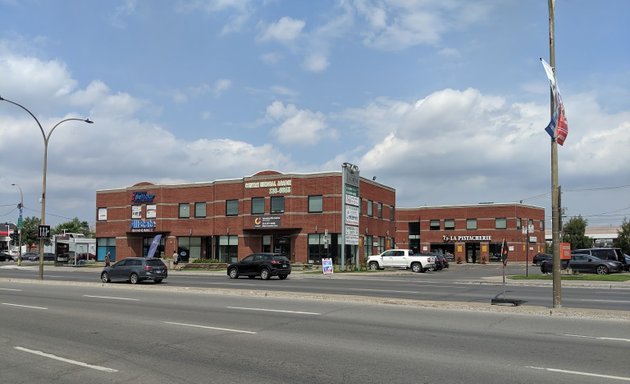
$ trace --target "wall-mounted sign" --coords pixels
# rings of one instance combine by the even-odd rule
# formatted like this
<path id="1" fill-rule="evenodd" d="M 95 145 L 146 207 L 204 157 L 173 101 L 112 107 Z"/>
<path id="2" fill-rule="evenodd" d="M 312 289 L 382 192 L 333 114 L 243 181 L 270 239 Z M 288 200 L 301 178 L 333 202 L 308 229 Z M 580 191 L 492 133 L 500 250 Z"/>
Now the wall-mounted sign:
<path id="1" fill-rule="evenodd" d="M 140 219 L 142 218 L 141 214 L 142 210 L 142 206 L 140 205 L 133 205 L 132 208 L 132 216 L 131 214 L 132 219 Z"/>
<path id="2" fill-rule="evenodd" d="M 453 236 L 455 235 L 451 236 L 444 235 L 443 237 L 443 241 L 490 241 L 492 240 L 492 236 L 481 235 L 469 236 L 465 235 Z"/>
<path id="3" fill-rule="evenodd" d="M 107 208 L 98 208 L 98 219 L 99 221 L 103 221 L 107 220 Z"/>
<path id="4" fill-rule="evenodd" d="M 259 216 L 254 218 L 254 228 L 279 228 L 281 224 L 281 217 L 279 216 Z"/>
<path id="5" fill-rule="evenodd" d="M 146 208 L 146 218 L 148 219 L 157 217 L 157 206 L 154 204 L 150 205 L 147 205 Z"/>
<path id="6" fill-rule="evenodd" d="M 153 194 L 149 194 L 148 192 L 144 191 L 142 192 L 133 192 L 132 195 L 132 202 L 135 203 L 151 203 L 155 200 L 155 195 Z"/>
<path id="7" fill-rule="evenodd" d="M 274 180 L 251 182 L 247 182 L 243 185 L 245 189 L 263 188 L 268 188 L 268 192 L 270 195 L 275 194 L 282 194 L 291 193 L 292 179 L 285 179 L 283 180 Z"/>
<path id="8" fill-rule="evenodd" d="M 347 224 L 345 228 L 346 232 L 345 234 L 346 236 L 346 244 L 353 245 L 358 245 L 359 243 L 359 228 L 355 226 L 348 225 Z"/>
<path id="9" fill-rule="evenodd" d="M 345 199 L 346 197 L 346 204 L 356 206 L 360 206 L 360 198 L 349 194 L 346 194 Z"/>
<path id="10" fill-rule="evenodd" d="M 152 232 L 156 227 L 156 222 L 153 220 L 142 220 L 134 219 L 136 220 L 131 220 L 131 231 L 134 232 Z"/>

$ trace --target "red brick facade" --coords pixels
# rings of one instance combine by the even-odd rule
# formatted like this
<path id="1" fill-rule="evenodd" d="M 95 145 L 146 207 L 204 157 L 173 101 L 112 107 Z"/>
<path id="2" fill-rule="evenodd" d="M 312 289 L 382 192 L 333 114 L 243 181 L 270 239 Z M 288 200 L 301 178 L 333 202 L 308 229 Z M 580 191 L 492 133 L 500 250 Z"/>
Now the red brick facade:
<path id="1" fill-rule="evenodd" d="M 175 250 L 186 258 L 213 259 L 221 261 L 232 261 L 257 251 L 280 251 L 288 254 L 292 261 L 299 263 L 319 263 L 322 257 L 332 257 L 335 263 L 339 263 L 342 219 L 342 172 L 311 174 L 283 174 L 272 171 L 264 171 L 250 177 L 201 183 L 173 185 L 156 185 L 149 183 L 140 183 L 127 188 L 96 191 L 97 217 L 96 227 L 97 245 L 97 259 L 102 260 L 108 251 L 115 259 L 146 255 L 152 239 L 159 233 L 162 237 L 156 254 L 169 257 Z M 356 263 L 355 254 L 362 262 L 366 254 L 376 252 L 393 245 L 395 231 L 395 190 L 370 180 L 360 178 L 359 246 L 345 246 L 346 262 Z M 309 213 L 309 195 L 321 201 L 321 208 Z M 272 212 L 272 199 L 284 201 L 283 212 Z M 264 209 L 254 212 L 252 206 L 254 198 L 264 202 Z M 368 214 L 368 204 L 372 205 L 372 215 Z M 236 211 L 228 212 L 228 205 Z M 325 239 L 328 233 L 328 245 Z"/>
<path id="2" fill-rule="evenodd" d="M 534 254 L 545 251 L 544 208 L 520 204 L 480 204 L 476 205 L 422 207 L 416 208 L 398 208 L 396 212 L 397 231 L 396 242 L 400 248 L 415 248 L 423 252 L 449 252 L 463 262 L 497 261 L 500 256 L 502 241 L 506 241 L 508 248 L 508 260 L 519 261 L 531 260 Z M 525 241 L 529 235 L 529 244 Z"/>

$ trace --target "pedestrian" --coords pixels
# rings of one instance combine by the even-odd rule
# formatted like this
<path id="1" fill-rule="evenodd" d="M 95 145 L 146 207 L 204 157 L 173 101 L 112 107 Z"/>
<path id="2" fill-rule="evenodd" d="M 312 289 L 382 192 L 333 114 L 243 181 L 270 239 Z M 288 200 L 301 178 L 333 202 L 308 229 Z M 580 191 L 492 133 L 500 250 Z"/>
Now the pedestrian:
<path id="1" fill-rule="evenodd" d="M 106 256 L 105 257 L 105 266 L 108 267 L 110 266 L 111 261 L 110 252 L 107 252 Z"/>
<path id="2" fill-rule="evenodd" d="M 176 270 L 179 261 L 179 256 L 176 250 L 175 252 L 174 250 L 173 255 L 173 263 L 175 267 Z"/>

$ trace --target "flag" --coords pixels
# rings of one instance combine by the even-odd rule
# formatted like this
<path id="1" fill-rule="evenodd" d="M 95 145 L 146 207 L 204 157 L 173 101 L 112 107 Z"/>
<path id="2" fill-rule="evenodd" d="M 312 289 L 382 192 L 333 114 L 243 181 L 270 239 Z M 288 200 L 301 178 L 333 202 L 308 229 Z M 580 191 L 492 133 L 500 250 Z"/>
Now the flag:
<path id="1" fill-rule="evenodd" d="M 504 265 L 507 265 L 508 253 L 508 247 L 507 243 L 505 239 L 504 238 L 501 247 L 501 259 Z"/>
<path id="2" fill-rule="evenodd" d="M 544 59 L 540 58 L 542 65 L 549 80 L 553 99 L 553 111 L 551 120 L 545 129 L 545 131 L 562 146 L 568 134 L 568 122 L 566 118 L 565 110 L 559 90 L 556 78 L 552 68 Z"/>
<path id="3" fill-rule="evenodd" d="M 148 258 L 153 258 L 154 256 L 160 241 L 162 235 L 161 234 L 157 234 L 153 239 L 148 252 L 147 257 Z"/>

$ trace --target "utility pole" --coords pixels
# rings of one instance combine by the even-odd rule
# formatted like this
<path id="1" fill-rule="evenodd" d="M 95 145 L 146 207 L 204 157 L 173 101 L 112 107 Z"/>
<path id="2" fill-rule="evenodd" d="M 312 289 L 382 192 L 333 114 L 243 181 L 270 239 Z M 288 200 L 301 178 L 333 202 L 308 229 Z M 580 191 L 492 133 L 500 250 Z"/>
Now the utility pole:
<path id="1" fill-rule="evenodd" d="M 551 190 L 552 229 L 553 259 L 553 308 L 561 308 L 561 282 L 559 230 L 560 216 L 558 178 L 558 146 L 555 134 L 551 141 Z M 555 15 L 555 0 L 548 0 L 549 16 L 549 54 L 550 64 L 555 76 L 555 27 L 554 23 Z M 555 100 L 553 92 L 551 90 L 550 103 L 550 113 L 552 117 L 555 109 Z"/>

